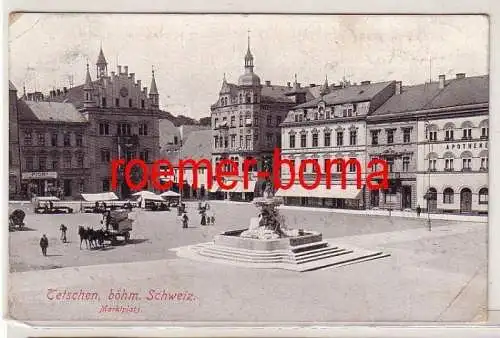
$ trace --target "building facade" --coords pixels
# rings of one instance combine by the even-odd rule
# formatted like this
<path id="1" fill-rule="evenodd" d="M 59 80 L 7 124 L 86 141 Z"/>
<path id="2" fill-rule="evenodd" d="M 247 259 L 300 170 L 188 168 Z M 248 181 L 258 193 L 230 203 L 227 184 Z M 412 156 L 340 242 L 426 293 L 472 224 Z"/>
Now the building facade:
<path id="1" fill-rule="evenodd" d="M 439 95 L 427 106 L 427 110 L 419 112 L 418 119 L 418 151 L 417 188 L 418 202 L 421 207 L 432 212 L 471 213 L 488 213 L 488 167 L 489 149 L 488 145 L 489 133 L 489 93 L 488 76 L 467 77 L 463 74 L 456 74 L 458 78 L 448 81 L 442 75 L 439 84 L 441 90 Z"/>
<path id="2" fill-rule="evenodd" d="M 341 88 L 331 88 L 326 80 L 321 89 L 320 97 L 298 105 L 290 111 L 282 125 L 282 157 L 293 161 L 296 176 L 294 185 L 289 189 L 278 191 L 276 195 L 285 197 L 285 204 L 339 208 L 364 208 L 366 204 L 363 191 L 368 165 L 366 153 L 367 143 L 367 117 L 391 97 L 395 90 L 395 82 L 370 83 L 365 81 L 359 85 L 352 85 Z M 299 184 L 297 176 L 302 160 L 312 159 L 319 165 L 322 175 L 320 185 L 312 190 L 306 190 Z M 342 168 L 339 164 L 331 167 L 331 189 L 326 189 L 327 160 L 342 159 L 347 162 L 351 160 L 345 169 L 347 182 L 347 189 L 340 189 Z M 308 182 L 308 186 L 317 179 L 310 165 L 306 170 L 304 178 Z M 289 170 L 283 168 L 281 175 L 283 182 L 289 182 L 291 174 Z M 361 175 L 361 189 L 358 189 L 356 179 L 359 171 Z"/>
<path id="3" fill-rule="evenodd" d="M 108 72 L 108 65 L 101 48 L 96 65 L 96 79 L 92 79 L 88 65 L 87 66 L 85 83 L 76 87 L 52 90 L 47 97 L 40 93 L 34 93 L 25 97 L 18 102 L 25 112 L 24 117 L 20 122 L 21 152 L 25 182 L 23 191 L 28 194 L 32 191 L 39 195 L 47 194 L 53 185 L 63 191 L 62 195 L 69 198 L 75 197 L 81 192 L 96 192 L 111 191 L 111 160 L 116 159 L 123 159 L 127 162 L 133 159 L 140 159 L 150 164 L 159 157 L 159 121 L 161 114 L 159 107 L 159 95 L 153 70 L 149 93 L 147 87 L 142 87 L 141 80 L 135 80 L 135 73 L 129 73 L 128 66 L 117 66 L 117 71 Z M 123 169 L 118 174 L 118 188 L 114 191 L 122 198 L 128 197 L 131 192 L 123 177 Z M 137 168 L 131 172 L 133 181 L 139 182 L 143 174 Z M 146 188 L 153 189 L 150 181 Z"/>
<path id="4" fill-rule="evenodd" d="M 9 198 L 14 198 L 19 196 L 21 192 L 21 172 L 19 135 L 18 120 L 18 107 L 17 100 L 18 102 L 17 90 L 13 84 L 9 80 Z"/>

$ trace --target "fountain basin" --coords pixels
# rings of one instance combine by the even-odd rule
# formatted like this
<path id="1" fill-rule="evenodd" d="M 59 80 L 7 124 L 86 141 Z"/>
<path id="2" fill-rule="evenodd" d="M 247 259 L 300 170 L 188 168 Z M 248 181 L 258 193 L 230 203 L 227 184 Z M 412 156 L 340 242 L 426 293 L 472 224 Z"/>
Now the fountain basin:
<path id="1" fill-rule="evenodd" d="M 322 241 L 322 233 L 311 231 L 306 231 L 303 235 L 276 239 L 259 239 L 240 237 L 240 234 L 249 229 L 242 229 L 240 230 L 227 231 L 214 237 L 214 244 L 216 245 L 247 250 L 264 251 L 285 250 L 289 250 L 302 245 L 314 243 Z"/>

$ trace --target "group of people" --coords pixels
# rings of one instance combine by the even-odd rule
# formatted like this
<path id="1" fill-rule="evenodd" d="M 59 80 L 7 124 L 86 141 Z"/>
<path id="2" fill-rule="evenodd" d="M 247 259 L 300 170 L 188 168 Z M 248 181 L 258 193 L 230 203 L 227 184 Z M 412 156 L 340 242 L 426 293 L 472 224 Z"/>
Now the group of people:
<path id="1" fill-rule="evenodd" d="M 214 225 L 215 223 L 215 215 L 213 212 L 209 212 L 210 208 L 210 206 L 206 201 L 203 206 L 201 201 L 198 205 L 198 209 L 200 213 L 201 216 L 200 225 L 204 226 L 207 225 Z M 188 228 L 189 218 L 186 211 L 186 207 L 184 203 L 182 203 L 178 208 L 178 214 L 180 215 L 182 222 L 182 228 Z"/>

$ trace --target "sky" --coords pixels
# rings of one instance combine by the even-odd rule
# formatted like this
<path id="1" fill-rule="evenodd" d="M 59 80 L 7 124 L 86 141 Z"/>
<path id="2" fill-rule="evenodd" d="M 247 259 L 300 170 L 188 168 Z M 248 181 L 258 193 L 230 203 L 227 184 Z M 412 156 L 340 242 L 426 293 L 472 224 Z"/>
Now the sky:
<path id="1" fill-rule="evenodd" d="M 108 71 L 116 70 L 117 65 L 129 65 L 129 72 L 134 72 L 144 85 L 150 87 L 152 66 L 160 95 L 160 107 L 165 110 L 194 118 L 209 116 L 211 104 L 216 103 L 224 74 L 229 82 L 236 83 L 243 72 L 248 35 L 250 35 L 255 71 L 263 81 L 283 85 L 294 80 L 294 73 L 302 85 L 323 84 L 326 75 L 330 83 L 337 83 L 344 77 L 352 82 L 397 80 L 406 85 L 434 81 L 442 74 L 449 78 L 460 72 L 470 76 L 488 74 L 488 18 L 480 15 L 443 16 L 277 15 L 247 15 L 207 14 L 203 15 L 159 14 L 50 14 L 28 13 L 11 18 L 9 34 L 9 54 L 10 78 L 21 94 L 23 85 L 28 92 L 38 90 L 45 93 L 54 88 L 69 87 L 71 77 L 75 85 L 83 84 L 85 77 L 86 62 L 91 65 L 91 76 L 95 79 L 95 64 L 101 44 L 108 63 Z"/>

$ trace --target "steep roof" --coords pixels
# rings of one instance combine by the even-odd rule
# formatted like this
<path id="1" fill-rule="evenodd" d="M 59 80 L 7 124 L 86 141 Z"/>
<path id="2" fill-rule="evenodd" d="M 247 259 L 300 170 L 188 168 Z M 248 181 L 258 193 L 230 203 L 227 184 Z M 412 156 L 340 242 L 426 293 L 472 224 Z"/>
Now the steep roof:
<path id="1" fill-rule="evenodd" d="M 71 103 L 78 109 L 83 107 L 83 101 L 85 96 L 84 92 L 84 88 L 85 84 L 70 88 L 69 88 L 67 92 L 56 96 L 47 98 L 48 100 L 52 102 Z M 93 82 L 94 83 L 97 81 Z"/>
<path id="2" fill-rule="evenodd" d="M 103 51 L 101 47 L 98 57 L 98 59 L 96 64 L 98 65 L 102 64 L 106 64 L 107 63 L 103 53 Z"/>
<path id="3" fill-rule="evenodd" d="M 43 101 L 27 101 L 21 100 L 18 102 L 19 112 L 19 120 L 24 121 L 58 122 L 83 123 L 87 123 L 87 121 L 79 111 L 70 103 L 49 102 Z"/>
<path id="4" fill-rule="evenodd" d="M 286 86 L 272 85 L 265 85 L 262 87 L 261 96 L 261 102 L 282 102 L 289 103 L 293 102 L 293 99 L 285 95 L 287 93 L 290 91 L 290 88 Z"/>
<path id="5" fill-rule="evenodd" d="M 343 103 L 367 101 L 371 100 L 377 94 L 392 83 L 394 81 L 386 81 L 388 82 L 383 82 L 359 85 L 354 85 L 347 87 L 339 89 L 334 90 L 329 94 L 312 100 L 299 105 L 294 108 L 309 108 L 316 107 L 320 101 L 324 100 L 327 105 L 343 104 Z"/>
<path id="6" fill-rule="evenodd" d="M 428 109 L 475 104 L 482 103 L 489 103 L 489 75 L 484 75 L 485 76 L 468 77 L 450 80 L 443 89 L 425 108 Z"/>
<path id="7" fill-rule="evenodd" d="M 178 128 L 168 119 L 159 119 L 159 145 L 161 149 L 179 148 L 178 146 L 173 144 L 175 135 L 180 142 L 180 132 Z"/>

